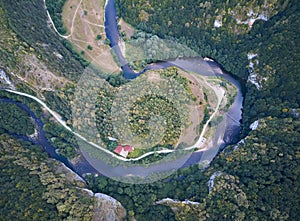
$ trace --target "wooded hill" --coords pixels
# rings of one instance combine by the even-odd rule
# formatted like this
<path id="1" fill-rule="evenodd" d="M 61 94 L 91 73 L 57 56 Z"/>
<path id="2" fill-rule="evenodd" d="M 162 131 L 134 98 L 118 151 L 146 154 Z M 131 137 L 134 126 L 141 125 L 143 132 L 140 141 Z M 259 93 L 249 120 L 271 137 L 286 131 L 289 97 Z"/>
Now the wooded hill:
<path id="1" fill-rule="evenodd" d="M 260 82 L 263 87 L 259 90 L 248 81 L 243 113 L 244 135 L 249 135 L 243 142 L 229 147 L 218 155 L 207 170 L 202 172 L 197 165 L 179 171 L 167 180 L 145 185 L 130 185 L 114 181 L 105 177 L 89 177 L 90 188 L 110 195 L 123 202 L 128 210 L 128 217 L 135 216 L 137 220 L 256 220 L 297 220 L 300 214 L 298 207 L 300 203 L 299 194 L 300 151 L 299 116 L 300 95 L 299 86 L 299 51 L 300 4 L 297 0 L 269 2 L 273 7 L 268 21 L 255 21 L 251 30 L 246 26 L 238 30 L 234 29 L 236 20 L 225 17 L 226 13 L 238 5 L 238 1 L 210 1 L 188 1 L 184 0 L 168 1 L 117 1 L 120 16 L 136 27 L 163 37 L 171 36 L 195 49 L 202 55 L 215 58 L 226 70 L 247 80 L 248 74 L 247 69 L 249 64 L 247 53 L 251 51 L 258 54 L 259 63 L 256 68 L 257 75 L 267 79 Z M 41 196 L 47 191 L 45 186 L 40 185 L 39 174 L 28 177 L 29 169 L 24 168 L 28 161 L 23 161 L 23 167 L 15 166 L 18 162 L 12 154 L 12 147 L 21 147 L 6 136 L 1 136 L 1 143 L 5 151 L 1 149 L 1 175 L 4 187 L 1 194 L 3 214 L 11 219 L 15 218 L 17 212 L 21 210 L 21 215 L 30 210 L 30 220 L 41 220 L 40 216 L 36 219 L 40 206 L 45 207 L 44 219 L 57 219 L 60 215 L 53 204 L 49 205 Z M 52 41 L 51 46 L 65 49 L 61 43 L 53 40 L 57 38 L 46 25 L 44 12 L 41 1 L 12 1 L 2 0 L 1 4 L 4 8 L 11 26 L 18 36 L 40 52 L 44 60 L 57 71 L 61 69 L 73 76 L 75 66 L 62 65 L 58 59 L 42 49 L 36 42 Z M 183 201 L 187 199 L 200 203 L 196 205 L 186 205 L 182 203 L 170 207 L 153 204 L 159 200 L 167 197 Z M 222 20 L 222 27 L 213 29 L 214 20 L 222 18 L 212 17 L 208 19 L 209 12 L 218 14 L 225 10 Z M 207 183 L 215 172 L 219 174 L 215 179 L 209 194 Z M 260 118 L 257 130 L 249 132 L 248 126 Z M 251 5 L 263 5 L 264 1 L 248 1 L 250 5 L 245 6 L 248 13 Z M 13 52 L 1 50 L 1 58 L 5 57 L 12 58 Z M 30 152 L 26 159 L 34 158 L 33 162 L 39 159 L 47 160 Z M 61 214 L 65 218 L 71 211 L 68 203 Z M 85 208 L 90 203 L 80 200 L 77 208 Z M 72 56 L 65 61 L 77 64 Z M 14 66 L 19 60 L 13 60 L 7 65 Z M 41 186 L 32 191 L 31 186 Z M 53 167 L 49 166 L 49 173 L 53 172 Z M 21 195 L 16 192 L 15 188 L 21 191 Z M 73 211 L 80 216 L 84 213 Z M 177 207 L 174 214 L 171 208 Z M 13 37 L 9 42 L 16 42 Z M 20 200 L 26 199 L 27 204 Z M 63 52 L 71 56 L 70 52 Z M 200 19 L 198 23 L 193 20 Z M 30 166 L 35 165 L 29 161 Z M 201 12 L 199 16 L 194 15 Z"/>

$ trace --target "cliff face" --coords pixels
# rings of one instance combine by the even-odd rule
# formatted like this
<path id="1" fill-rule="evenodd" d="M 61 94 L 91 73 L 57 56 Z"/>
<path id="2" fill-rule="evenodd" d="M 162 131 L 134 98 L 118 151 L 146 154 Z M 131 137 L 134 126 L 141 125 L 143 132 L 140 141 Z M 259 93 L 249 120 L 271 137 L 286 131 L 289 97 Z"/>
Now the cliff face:
<path id="1" fill-rule="evenodd" d="M 94 208 L 94 213 L 93 220 L 96 221 L 101 221 L 112 220 L 119 221 L 124 219 L 126 215 L 126 211 L 119 201 L 107 195 L 100 193 L 95 193 L 96 201 Z"/>

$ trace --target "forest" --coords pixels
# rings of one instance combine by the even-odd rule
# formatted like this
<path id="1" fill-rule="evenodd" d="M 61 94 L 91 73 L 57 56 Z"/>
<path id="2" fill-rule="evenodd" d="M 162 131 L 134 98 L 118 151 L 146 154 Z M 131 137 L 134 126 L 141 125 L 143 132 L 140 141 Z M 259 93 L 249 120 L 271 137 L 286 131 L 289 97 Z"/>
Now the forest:
<path id="1" fill-rule="evenodd" d="M 52 160 L 43 152 L 40 147 L 31 144 L 27 142 L 17 141 L 11 137 L 6 135 L 0 135 L 0 153 L 1 177 L 0 181 L 1 185 L 0 193 L 1 195 L 0 206 L 0 220 L 7 221 L 16 219 L 21 220 L 91 220 L 94 214 L 92 209 L 94 205 L 94 200 L 86 193 L 78 188 L 86 187 L 84 183 L 67 178 L 66 173 L 62 167 L 62 164 Z"/>
<path id="2" fill-rule="evenodd" d="M 4 101 L 0 103 L 0 134 L 10 132 L 8 133 L 19 134 L 19 135 L 24 133 L 24 132 L 28 135 L 30 135 L 34 133 L 34 126 L 32 121 L 31 120 L 29 115 L 23 110 L 15 104 L 9 103 L 5 103 Z"/>
<path id="3" fill-rule="evenodd" d="M 260 78 L 266 78 L 270 79 L 263 83 L 263 87 L 259 93 L 253 85 L 247 82 L 247 92 L 245 96 L 245 102 L 243 122 L 246 130 L 251 123 L 256 119 L 270 115 L 278 117 L 282 116 L 291 116 L 292 110 L 299 108 L 300 102 L 300 90 L 297 86 L 297 71 L 299 68 L 299 49 L 298 30 L 300 26 L 299 13 L 299 1 L 270 1 L 269 4 L 274 6 L 268 7 L 268 13 L 263 5 L 262 1 L 251 1 L 238 4 L 234 1 L 227 1 L 226 3 L 222 1 L 204 2 L 198 1 L 194 2 L 177 0 L 178 1 L 150 1 L 149 5 L 146 1 L 130 1 L 116 0 L 119 16 L 129 23 L 144 31 L 152 33 L 167 39 L 171 37 L 177 41 L 183 42 L 204 57 L 209 57 L 215 59 L 228 72 L 245 80 L 249 74 L 248 69 L 247 53 L 252 51 L 258 54 L 259 65 L 256 71 Z M 239 19 L 245 19 L 245 12 L 253 8 L 252 4 L 257 5 L 256 10 L 269 15 L 270 19 L 268 21 L 260 20 L 255 21 L 250 31 L 247 26 L 240 25 L 232 19 L 232 15 L 225 10 L 230 11 L 230 9 L 240 16 Z M 226 20 L 225 25 L 220 28 L 211 28 L 215 14 L 225 14 L 222 19 Z M 203 22 L 207 22 L 207 25 L 194 27 Z M 234 31 L 235 28 L 243 28 L 246 30 Z M 148 14 L 146 20 L 141 14 Z M 164 27 L 170 23 L 171 20 L 172 25 Z M 185 25 L 187 21 L 192 25 Z M 283 113 L 282 109 L 289 109 Z M 167 29 L 169 33 L 164 33 Z M 289 41 L 289 45 L 284 43 Z M 244 131 L 245 136 L 248 131 Z M 175 18 L 172 14 L 176 14 Z M 197 22 L 190 22 L 197 20 Z"/>
<path id="4" fill-rule="evenodd" d="M 249 64 L 247 53 L 251 51 L 257 54 L 258 63 L 255 71 L 261 80 L 262 87 L 259 89 L 249 82 L 245 83 L 246 90 L 244 102 L 241 141 L 222 150 L 205 170 L 199 165 L 181 169 L 168 178 L 151 184 L 127 184 L 113 180 L 103 176 L 87 176 L 89 188 L 96 192 L 105 193 L 119 200 L 127 210 L 127 219 L 134 217 L 139 220 L 299 220 L 300 190 L 299 174 L 300 170 L 300 123 L 299 119 L 300 107 L 299 74 L 300 56 L 299 52 L 300 4 L 298 0 L 280 1 L 269 1 L 273 5 L 268 12 L 261 6 L 256 10 L 269 16 L 268 21 L 256 20 L 251 29 L 246 25 L 239 26 L 229 13 L 232 9 L 241 21 L 245 20 L 251 4 L 263 5 L 263 1 L 250 1 L 244 6 L 235 7 L 239 1 L 187 1 L 183 0 L 169 1 L 135 1 L 116 0 L 119 16 L 137 28 L 168 39 L 174 39 L 191 47 L 201 55 L 213 58 L 232 74 L 247 81 Z M 10 113 L 17 113 L 24 125 L 17 128 L 13 125 L 8 128 L 2 122 L 9 120 L 1 118 L 0 155 L 1 181 L 0 220 L 11 220 L 21 216 L 24 220 L 58 220 L 90 218 L 91 199 L 80 193 L 74 184 L 66 181 L 63 175 L 54 173 L 57 162 L 50 160 L 46 154 L 42 153 L 41 148 L 26 142 L 22 142 L 2 133 L 9 130 L 19 133 L 32 130 L 31 122 L 22 111 L 18 111 L 16 106 L 11 105 L 6 107 L 1 106 L 1 115 L 10 116 Z M 47 27 L 45 10 L 41 1 L 14 1 L 0 0 L 1 29 L 5 37 L 0 39 L 1 48 L 0 52 L 1 64 L 13 70 L 19 62 L 16 50 L 29 52 L 32 47 L 36 54 L 56 73 L 76 80 L 85 63 L 74 53 L 66 42 L 59 40 L 52 30 Z M 58 136 L 57 143 L 73 142 L 72 138 L 64 139 L 64 132 L 49 122 L 44 128 L 51 130 L 49 137 Z M 38 116 L 42 116 L 42 112 L 36 103 L 16 96 L 10 96 L 15 100 L 27 103 Z M 109 79 L 112 84 L 120 85 L 125 81 L 118 75 Z M 57 58 L 46 45 L 56 50 L 64 56 L 63 62 Z M 168 197 L 180 201 L 163 203 L 157 205 L 157 201 Z M 258 126 L 256 130 L 250 130 L 249 125 L 258 119 Z M 223 20 L 220 28 L 213 28 L 215 19 Z M 55 102 L 63 109 L 63 101 L 57 98 Z M 5 24 L 4 11 L 12 31 Z M 187 199 L 198 204 L 183 203 Z M 7 97 L 7 93 L 1 92 L 1 97 Z M 72 87 L 68 96 L 72 98 Z M 219 18 L 213 17 L 214 13 L 218 14 Z M 66 116 L 71 112 L 65 111 Z"/>
<path id="5" fill-rule="evenodd" d="M 17 1 L 1 0 L 0 5 L 8 16 L 9 25 L 18 37 L 39 53 L 39 59 L 51 65 L 48 66 L 52 71 L 58 75 L 65 76 L 73 80 L 78 79 L 78 76 L 83 73 L 83 68 L 89 64 L 76 53 L 75 53 L 70 43 L 63 39 L 59 39 L 53 30 L 49 28 L 48 20 L 45 8 L 44 9 L 43 1 L 33 1 L 27 0 Z M 57 56 L 57 54 L 61 55 L 63 57 Z"/>
<path id="6" fill-rule="evenodd" d="M 188 46 L 198 52 L 200 56 L 213 58 L 217 61 L 224 67 L 226 71 L 236 74 L 243 78 L 247 77 L 245 66 L 247 65 L 246 55 L 250 45 L 244 43 L 249 28 L 247 24 L 239 24 L 238 20 L 242 21 L 247 19 L 247 14 L 252 9 L 265 14 L 271 17 L 280 9 L 280 4 L 284 1 L 271 1 L 269 2 L 272 7 L 268 6 L 263 6 L 263 1 L 246 1 L 242 2 L 236 1 L 191 1 L 193 0 L 185 1 L 180 0 L 172 1 L 167 0 L 162 2 L 158 0 L 148 1 L 144 0 L 140 1 L 135 0 L 131 1 L 120 0 L 116 0 L 118 15 L 138 29 L 172 40 L 176 40 Z M 218 28 L 213 25 L 215 20 L 220 20 L 222 26 Z"/>
<path id="7" fill-rule="evenodd" d="M 48 0 L 46 1 L 46 5 L 48 12 L 49 12 L 54 23 L 56 28 L 61 35 L 66 34 L 66 30 L 62 22 L 62 15 L 61 17 L 63 7 L 66 2 L 66 0 L 58 0 L 60 1 L 54 0 Z"/>
<path id="8" fill-rule="evenodd" d="M 33 111 L 35 115 L 41 119 L 43 126 L 43 130 L 50 143 L 56 148 L 60 155 L 67 157 L 68 159 L 72 159 L 78 156 L 78 146 L 77 141 L 73 134 L 54 121 L 49 114 L 45 114 L 41 108 L 38 103 L 29 98 L 24 97 L 13 94 L 0 90 L 0 108 L 0 129 L 1 133 L 7 133 L 11 135 L 18 136 L 30 136 L 34 135 L 36 128 L 35 122 L 24 109 L 17 105 L 22 104 L 25 108 L 29 108 Z M 23 90 L 26 89 L 24 86 Z"/>
<path id="9" fill-rule="evenodd" d="M 300 150 L 295 148 L 300 142 L 299 118 L 288 118 L 282 119 L 269 117 L 268 119 L 260 121 L 261 126 L 256 130 L 251 132 L 247 138 L 239 144 L 227 147 L 224 151 L 219 154 L 206 171 L 199 171 L 198 165 L 180 170 L 175 174 L 165 180 L 143 185 L 119 183 L 104 177 L 87 177 L 91 188 L 95 191 L 101 191 L 118 199 L 127 208 L 129 216 L 133 215 L 138 220 L 149 220 L 153 219 L 172 220 L 207 220 L 296 220 L 299 215 L 298 207 L 299 201 L 299 176 Z M 153 206 L 156 201 L 166 197 L 183 201 L 187 199 L 200 203 L 198 205 L 170 204 L 171 208 L 175 208 L 175 217 L 165 205 Z M 213 174 L 222 172 L 216 179 L 213 187 L 209 192 L 208 182 Z"/>
<path id="10" fill-rule="evenodd" d="M 252 131 L 242 143 L 229 147 L 214 160 L 210 168 L 199 179 L 199 173 L 189 172 L 187 177 L 181 180 L 174 181 L 173 187 L 168 183 L 162 185 L 167 189 L 173 190 L 168 193 L 161 189 L 153 194 L 160 200 L 159 194 L 164 193 L 163 197 L 168 197 L 183 200 L 187 198 L 200 202 L 202 206 L 178 205 L 179 211 L 175 212 L 177 220 L 276 220 L 295 220 L 299 214 L 296 207 L 299 203 L 299 143 L 299 110 L 300 100 L 299 93 L 299 49 L 300 49 L 298 32 L 300 25 L 300 9 L 298 1 L 287 1 L 276 14 L 267 21 L 256 21 L 251 30 L 233 37 L 228 29 L 218 43 L 214 43 L 206 33 L 216 33 L 220 30 L 206 31 L 187 31 L 188 28 L 184 28 L 184 22 L 196 17 L 192 12 L 187 13 L 187 8 L 194 4 L 184 1 L 178 1 L 182 7 L 175 7 L 175 3 L 166 1 L 162 2 L 150 1 L 152 8 L 151 16 L 147 22 L 146 18 L 138 20 L 146 12 L 148 5 L 142 1 L 118 1 L 119 16 L 136 27 L 164 37 L 164 31 L 176 31 L 175 27 L 171 26 L 167 28 L 163 26 L 176 15 L 175 19 L 181 33 L 172 35 L 185 42 L 190 46 L 194 48 L 203 56 L 208 56 L 218 61 L 228 71 L 245 79 L 247 78 L 247 52 L 252 50 L 259 54 L 259 67 L 257 71 L 260 76 L 268 78 L 260 91 L 248 81 L 243 113 L 244 136 L 249 133 L 249 125 L 259 118 L 261 125 L 257 131 Z M 141 200 L 141 198 L 131 198 L 133 211 L 140 220 L 148 220 L 158 216 L 147 217 L 144 208 L 153 209 L 150 202 Z M 204 190 L 211 175 L 217 171 L 227 174 L 215 180 L 222 185 L 216 185 L 216 192 L 208 194 Z M 128 191 L 121 194 L 110 185 L 108 190 L 110 194 L 115 194 L 116 198 L 130 200 L 123 194 L 133 194 Z M 145 190 L 138 195 L 141 197 L 154 190 L 144 186 Z M 94 189 L 101 188 L 103 183 L 99 177 L 100 181 L 96 180 Z M 204 44 L 195 43 L 194 37 L 198 39 L 203 36 Z M 160 217 L 164 217 L 166 209 L 160 209 L 161 213 Z M 244 201 L 237 201 L 237 196 L 241 196 Z M 132 191 L 137 190 L 136 186 L 132 186 Z M 244 200 L 245 193 L 248 201 Z M 172 34 L 168 33 L 167 39 Z M 183 6 L 186 10 L 180 10 Z M 188 168 L 192 170 L 196 168 Z M 134 196 L 138 193 L 134 192 Z"/>

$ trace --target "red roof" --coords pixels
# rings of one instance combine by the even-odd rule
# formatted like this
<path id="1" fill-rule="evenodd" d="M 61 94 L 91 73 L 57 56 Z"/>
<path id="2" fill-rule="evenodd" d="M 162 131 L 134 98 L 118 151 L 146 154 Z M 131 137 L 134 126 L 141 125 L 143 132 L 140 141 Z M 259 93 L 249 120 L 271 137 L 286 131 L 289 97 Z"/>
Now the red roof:
<path id="1" fill-rule="evenodd" d="M 120 154 L 123 148 L 123 146 L 119 146 L 121 145 L 117 146 L 117 148 L 113 151 L 115 152 L 119 154 Z"/>
<path id="2" fill-rule="evenodd" d="M 125 151 L 131 152 L 135 149 L 131 146 L 125 145 L 127 146 L 123 146 L 123 147 Z"/>

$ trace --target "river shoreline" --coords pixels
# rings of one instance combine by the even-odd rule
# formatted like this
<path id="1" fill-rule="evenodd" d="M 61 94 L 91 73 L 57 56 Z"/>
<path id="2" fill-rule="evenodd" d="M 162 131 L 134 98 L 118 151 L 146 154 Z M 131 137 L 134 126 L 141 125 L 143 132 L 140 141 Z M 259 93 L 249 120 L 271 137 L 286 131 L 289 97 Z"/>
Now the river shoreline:
<path id="1" fill-rule="evenodd" d="M 39 144 L 48 152 L 51 157 L 64 163 L 73 171 L 82 176 L 87 173 L 98 174 L 96 171 L 106 176 L 126 176 L 132 174 L 133 169 L 135 171 L 137 176 L 146 177 L 156 172 L 167 172 L 175 167 L 177 169 L 197 164 L 201 161 L 205 161 L 209 164 L 221 149 L 230 143 L 234 143 L 231 138 L 241 129 L 239 123 L 242 118 L 242 113 L 241 109 L 243 104 L 243 90 L 239 82 L 231 76 L 224 73 L 218 64 L 212 61 L 207 63 L 210 67 L 211 75 L 223 77 L 238 87 L 238 93 L 227 114 L 232 117 L 227 117 L 225 121 L 216 129 L 223 131 L 225 126 L 228 134 L 223 137 L 220 132 L 220 136 L 215 136 L 214 140 L 212 141 L 213 149 L 199 151 L 192 154 L 186 159 L 185 156 L 181 159 L 183 163 L 178 167 L 177 159 L 170 162 L 164 162 L 163 169 L 160 163 L 152 166 L 142 167 L 138 165 L 129 168 L 127 167 L 114 167 L 103 162 L 95 162 L 95 159 L 90 158 L 88 154 L 81 150 L 81 158 L 78 163 L 81 168 L 75 168 L 66 158 L 64 159 L 56 153 L 54 148 L 47 151 L 47 147 L 51 145 L 47 140 L 45 136 L 39 137 L 40 141 Z M 113 0 L 108 0 L 105 9 L 105 30 L 109 39 L 111 42 L 111 46 L 115 48 L 123 66 L 124 77 L 128 79 L 133 79 L 142 74 L 146 71 L 152 69 L 156 69 L 155 65 L 161 65 L 162 69 L 168 66 L 176 66 L 184 70 L 194 71 L 193 68 L 193 62 L 202 62 L 201 57 L 191 58 L 182 58 L 149 65 L 146 69 L 138 73 L 134 72 L 129 66 L 124 58 L 118 45 L 119 37 L 119 33 L 117 27 L 116 14 Z M 43 134 L 42 124 L 39 129 L 39 134 Z M 61 119 L 55 119 L 62 124 L 66 123 L 61 121 Z M 103 167 L 106 168 L 107 173 L 102 171 Z M 195 73 L 203 74 L 202 70 Z M 35 115 L 35 120 L 40 121 Z M 66 128 L 66 125 L 64 125 L 67 130 L 71 130 L 70 128 Z M 46 106 L 47 111 L 51 110 Z M 17 93 L 22 96 L 21 92 Z M 97 169 L 94 168 L 101 168 L 101 170 Z M 228 137 L 226 142 L 226 136 Z"/>

